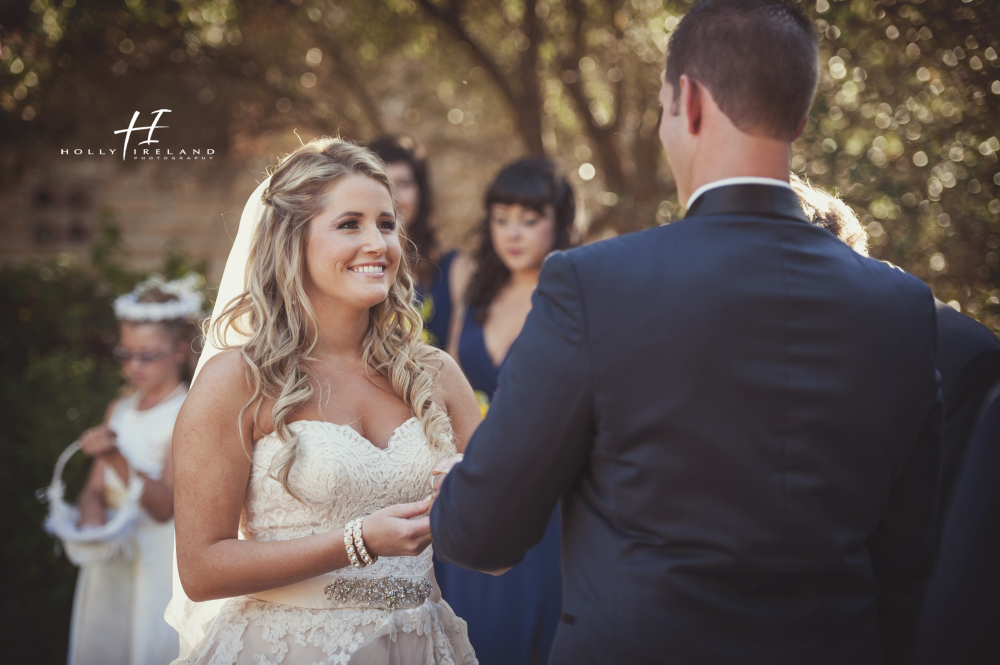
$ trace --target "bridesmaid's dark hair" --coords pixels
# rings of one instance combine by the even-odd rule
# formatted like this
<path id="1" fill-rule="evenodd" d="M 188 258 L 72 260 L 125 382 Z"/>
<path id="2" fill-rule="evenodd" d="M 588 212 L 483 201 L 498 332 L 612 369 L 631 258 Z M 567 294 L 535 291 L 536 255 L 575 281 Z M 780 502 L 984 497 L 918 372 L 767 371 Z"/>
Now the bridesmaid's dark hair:
<path id="1" fill-rule="evenodd" d="M 575 244 L 575 197 L 572 187 L 557 166 L 549 159 L 537 156 L 524 158 L 505 167 L 498 175 L 487 192 L 485 199 L 486 215 L 478 228 L 479 244 L 475 258 L 477 267 L 470 281 L 466 297 L 467 306 L 474 309 L 476 321 L 481 324 L 485 322 L 486 310 L 509 279 L 511 274 L 493 247 L 490 229 L 490 210 L 494 204 L 512 205 L 517 204 L 544 215 L 546 206 L 551 206 L 554 212 L 556 232 L 552 250 L 567 249 Z"/>
<path id="2" fill-rule="evenodd" d="M 439 250 L 435 233 L 429 221 L 433 208 L 433 198 L 430 185 L 425 150 L 412 138 L 405 135 L 384 135 L 372 141 L 368 148 L 373 152 L 387 165 L 394 163 L 406 163 L 411 169 L 419 191 L 420 198 L 419 205 L 413 217 L 406 225 L 406 234 L 416 247 L 418 258 L 414 268 L 418 283 L 424 284 L 436 268 L 433 264 L 439 259 Z"/>

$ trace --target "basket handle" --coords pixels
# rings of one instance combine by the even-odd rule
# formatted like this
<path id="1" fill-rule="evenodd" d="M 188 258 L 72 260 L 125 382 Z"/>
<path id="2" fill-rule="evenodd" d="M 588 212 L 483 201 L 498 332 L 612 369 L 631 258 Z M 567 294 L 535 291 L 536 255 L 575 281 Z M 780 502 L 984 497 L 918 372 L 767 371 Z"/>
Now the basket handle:
<path id="1" fill-rule="evenodd" d="M 50 487 L 62 482 L 62 476 L 65 466 L 70 458 L 82 448 L 78 439 L 70 444 L 61 454 L 57 461 L 54 469 L 52 483 Z M 130 487 L 138 478 L 138 474 L 135 468 L 129 463 L 129 477 L 127 483 Z"/>
<path id="2" fill-rule="evenodd" d="M 68 461 L 80 448 L 80 442 L 77 440 L 70 444 L 61 454 L 56 463 L 53 474 L 52 485 L 62 481 L 62 476 L 64 468 Z"/>

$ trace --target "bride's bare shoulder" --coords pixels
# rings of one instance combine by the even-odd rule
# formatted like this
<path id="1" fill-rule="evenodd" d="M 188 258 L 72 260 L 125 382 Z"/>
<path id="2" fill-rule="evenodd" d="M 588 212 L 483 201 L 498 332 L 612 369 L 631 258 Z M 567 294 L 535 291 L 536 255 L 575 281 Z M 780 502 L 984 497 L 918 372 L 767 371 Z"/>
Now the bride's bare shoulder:
<path id="1" fill-rule="evenodd" d="M 481 412 L 479 404 L 471 387 L 461 368 L 452 356 L 439 349 L 427 346 L 422 351 L 424 361 L 436 370 L 434 381 L 432 399 L 447 412 L 450 417 L 455 438 L 455 443 L 459 452 L 464 452 L 465 446 L 481 420 Z"/>
<path id="2" fill-rule="evenodd" d="M 440 367 L 443 372 L 450 374 L 456 373 L 461 374 L 461 370 L 458 364 L 452 356 L 442 349 L 428 345 L 426 345 L 423 352 L 426 358 L 434 361 Z"/>
<path id="3" fill-rule="evenodd" d="M 244 389 L 252 391 L 252 384 L 248 366 L 239 349 L 227 349 L 216 354 L 207 361 L 200 371 L 195 386 L 202 384 L 212 384 L 215 388 L 224 387 L 231 390 L 239 390 Z"/>
<path id="4" fill-rule="evenodd" d="M 247 365 L 239 349 L 233 349 L 220 352 L 208 360 L 199 372 L 189 392 L 187 402 L 199 405 L 201 409 L 232 411 L 238 412 L 254 393 L 253 386 Z"/>
<path id="5" fill-rule="evenodd" d="M 249 441 L 253 441 L 274 429 L 271 413 L 274 403 L 265 397 L 255 398 L 255 388 L 249 366 L 239 349 L 230 349 L 219 353 L 208 360 L 200 371 L 189 393 L 199 404 L 199 417 L 206 418 L 222 416 L 221 421 L 227 423 L 240 419 L 245 432 L 250 436 Z"/>
<path id="6" fill-rule="evenodd" d="M 458 365 L 450 355 L 438 348 L 425 344 L 420 347 L 418 351 L 418 357 L 431 368 L 435 370 L 436 374 L 434 383 L 436 387 L 445 384 L 449 384 L 460 378 L 464 379 L 464 375 Z"/>
<path id="7" fill-rule="evenodd" d="M 440 349 L 426 345 L 422 350 L 423 360 L 437 372 L 434 378 L 434 397 L 441 403 L 447 404 L 450 411 L 456 402 L 467 401 L 469 396 L 473 395 L 471 387 L 461 368 L 452 356 Z"/>

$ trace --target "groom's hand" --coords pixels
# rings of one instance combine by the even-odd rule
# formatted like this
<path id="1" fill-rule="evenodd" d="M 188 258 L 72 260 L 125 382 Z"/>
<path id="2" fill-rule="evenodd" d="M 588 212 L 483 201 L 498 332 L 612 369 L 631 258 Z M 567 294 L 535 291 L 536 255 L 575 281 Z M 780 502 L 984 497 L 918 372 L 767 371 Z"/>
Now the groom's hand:
<path id="1" fill-rule="evenodd" d="M 417 556 L 431 543 L 430 522 L 427 514 L 431 505 L 432 496 L 418 502 L 393 505 L 375 512 L 365 518 L 362 527 L 362 535 L 367 551 L 376 556 Z"/>
<path id="2" fill-rule="evenodd" d="M 430 506 L 433 507 L 433 503 L 437 497 L 444 479 L 447 474 L 459 463 L 464 459 L 464 455 L 460 453 L 448 459 L 440 461 L 432 471 L 429 483 L 433 493 Z M 511 567 L 506 567 L 501 569 L 492 571 L 480 571 L 491 575 L 498 576 L 503 574 L 511 569 Z"/>
<path id="3" fill-rule="evenodd" d="M 435 499 L 440 489 L 444 478 L 456 464 L 460 463 L 463 459 L 464 455 L 460 453 L 446 460 L 442 460 L 431 472 L 431 477 L 429 481 L 430 487 L 433 492 Z"/>

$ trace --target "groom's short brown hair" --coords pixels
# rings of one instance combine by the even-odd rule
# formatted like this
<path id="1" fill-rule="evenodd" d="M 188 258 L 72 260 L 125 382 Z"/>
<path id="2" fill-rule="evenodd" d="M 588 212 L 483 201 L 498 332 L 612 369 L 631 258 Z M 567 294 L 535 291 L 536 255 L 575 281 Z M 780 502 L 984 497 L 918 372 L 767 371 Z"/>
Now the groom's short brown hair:
<path id="1" fill-rule="evenodd" d="M 795 3 L 783 0 L 701 0 L 682 20 L 670 38 L 665 78 L 673 86 L 674 106 L 670 112 L 676 115 L 680 76 L 686 74 L 707 87 L 716 103 L 737 128 L 745 133 L 789 140 L 793 139 L 802 120 L 806 117 L 816 91 L 818 75 L 818 45 L 816 32 L 810 20 Z"/>

